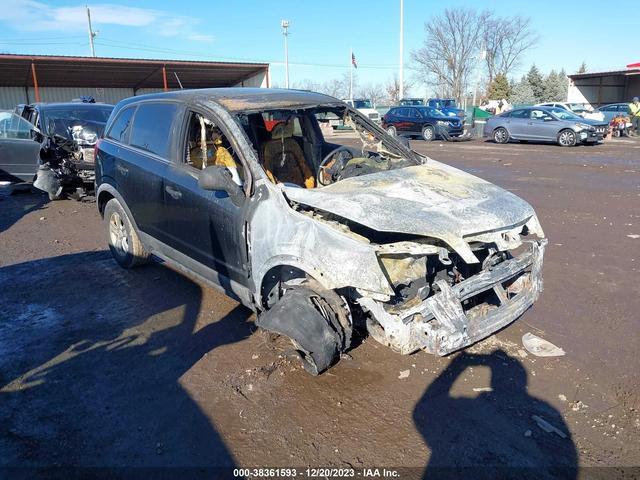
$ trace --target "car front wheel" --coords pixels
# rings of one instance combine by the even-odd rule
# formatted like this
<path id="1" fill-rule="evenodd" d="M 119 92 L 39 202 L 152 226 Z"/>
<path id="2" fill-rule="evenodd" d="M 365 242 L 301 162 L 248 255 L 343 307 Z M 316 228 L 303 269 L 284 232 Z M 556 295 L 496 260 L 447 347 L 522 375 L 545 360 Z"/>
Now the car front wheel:
<path id="1" fill-rule="evenodd" d="M 433 127 L 431 126 L 425 126 L 422 130 L 422 138 L 426 141 L 431 141 L 433 140 L 435 136 L 435 132 Z"/>
<path id="2" fill-rule="evenodd" d="M 494 131 L 493 136 L 494 142 L 500 144 L 506 144 L 509 140 L 509 135 L 508 131 L 504 128 L 503 127 L 499 127 Z"/>
<path id="3" fill-rule="evenodd" d="M 576 133 L 572 130 L 566 129 L 559 133 L 558 138 L 558 143 L 560 146 L 567 147 L 575 146 L 577 139 Z"/>
<path id="4" fill-rule="evenodd" d="M 148 262 L 149 255 L 144 248 L 133 225 L 126 212 L 118 200 L 113 198 L 106 204 L 104 212 L 104 221 L 110 250 L 116 261 L 124 268 L 131 268 Z"/>

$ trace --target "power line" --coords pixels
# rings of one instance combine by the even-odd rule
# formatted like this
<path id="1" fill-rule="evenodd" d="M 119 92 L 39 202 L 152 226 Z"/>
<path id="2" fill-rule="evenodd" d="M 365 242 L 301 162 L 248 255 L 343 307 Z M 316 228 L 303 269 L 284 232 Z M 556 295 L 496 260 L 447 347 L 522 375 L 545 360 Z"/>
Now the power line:
<path id="1" fill-rule="evenodd" d="M 283 65 L 284 63 L 280 60 L 270 60 L 250 58 L 230 57 L 217 57 L 194 52 L 159 47 L 155 47 L 150 45 L 130 42 L 124 42 L 104 37 L 96 39 L 96 44 L 121 49 L 139 51 L 145 51 L 157 53 L 166 53 L 210 59 L 215 59 L 221 61 L 229 61 L 259 63 L 269 63 L 273 65 Z M 297 66 L 310 67 L 347 68 L 347 65 L 342 64 L 324 63 L 300 62 L 290 62 L 288 64 Z M 391 70 L 397 69 L 397 64 L 359 64 L 358 68 L 370 69 Z"/>

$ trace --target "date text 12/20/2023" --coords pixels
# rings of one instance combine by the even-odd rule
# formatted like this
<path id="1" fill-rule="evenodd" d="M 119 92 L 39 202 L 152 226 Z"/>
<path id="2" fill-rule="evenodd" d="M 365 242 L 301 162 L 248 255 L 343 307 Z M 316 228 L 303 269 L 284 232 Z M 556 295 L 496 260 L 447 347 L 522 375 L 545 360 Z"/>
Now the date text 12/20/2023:
<path id="1" fill-rule="evenodd" d="M 239 478 L 330 478 L 399 478 L 400 474 L 397 470 L 384 468 L 364 468 L 360 469 L 346 468 L 317 468 L 308 467 L 304 468 L 239 468 L 233 470 L 233 476 Z"/>

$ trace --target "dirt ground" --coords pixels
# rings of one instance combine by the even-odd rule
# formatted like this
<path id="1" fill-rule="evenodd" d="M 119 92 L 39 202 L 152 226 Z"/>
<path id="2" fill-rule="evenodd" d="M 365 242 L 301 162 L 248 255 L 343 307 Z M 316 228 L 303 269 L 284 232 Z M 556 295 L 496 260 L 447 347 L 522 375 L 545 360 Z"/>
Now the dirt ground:
<path id="1" fill-rule="evenodd" d="M 117 267 L 106 248 L 105 233 L 94 203 L 63 201 L 50 203 L 41 195 L 23 192 L 0 198 L 0 466 L 206 467 L 217 465 L 248 467 L 413 467 L 418 474 L 443 467 L 493 466 L 566 467 L 561 475 L 547 472 L 535 478 L 575 477 L 575 466 L 640 466 L 640 361 L 638 353 L 640 342 L 640 141 L 622 140 L 568 149 L 550 145 L 517 144 L 497 145 L 476 140 L 468 143 L 411 142 L 416 150 L 487 179 L 523 197 L 535 207 L 549 240 L 544 269 L 545 290 L 540 301 L 510 327 L 466 350 L 443 359 L 423 353 L 399 356 L 370 338 L 361 338 L 348 357 L 321 377 L 310 377 L 288 352 L 289 344 L 255 329 L 252 312 L 204 285 L 159 263 L 129 272 Z M 539 358 L 525 352 L 520 337 L 530 331 L 564 348 L 565 357 Z M 538 416 L 558 429 L 564 436 L 540 428 Z"/>

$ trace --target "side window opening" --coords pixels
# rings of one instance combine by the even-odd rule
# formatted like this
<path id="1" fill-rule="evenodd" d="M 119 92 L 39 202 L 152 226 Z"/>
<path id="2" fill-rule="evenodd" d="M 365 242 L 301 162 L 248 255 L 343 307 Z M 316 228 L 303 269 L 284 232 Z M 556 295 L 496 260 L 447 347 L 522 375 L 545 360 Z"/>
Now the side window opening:
<path id="1" fill-rule="evenodd" d="M 31 139 L 31 133 L 32 125 L 21 117 L 13 113 L 5 112 L 0 112 L 0 138 L 13 139 Z"/>
<path id="2" fill-rule="evenodd" d="M 213 121 L 198 113 L 190 112 L 189 118 L 183 163 L 194 169 L 199 171 L 209 166 L 227 167 L 235 183 L 241 187 L 244 183 L 244 171 L 238 157 L 229 141 L 222 131 Z"/>
<path id="3" fill-rule="evenodd" d="M 157 155 L 160 157 L 167 159 L 170 154 L 173 124 L 177 113 L 177 105 L 173 103 L 145 103 L 138 106 L 131 130 L 129 144 L 133 146 Z"/>
<path id="4" fill-rule="evenodd" d="M 106 136 L 109 138 L 122 143 L 127 143 L 132 117 L 135 110 L 133 106 L 120 112 L 118 116 L 115 120 Z"/>
<path id="5" fill-rule="evenodd" d="M 307 146 L 300 115 L 296 112 L 278 111 L 263 112 L 262 117 L 266 129 L 269 134 L 268 138 L 261 147 L 262 151 L 263 169 L 273 183 L 287 183 L 306 188 L 315 188 L 315 176 L 311 168 L 305 151 L 311 151 Z"/>

